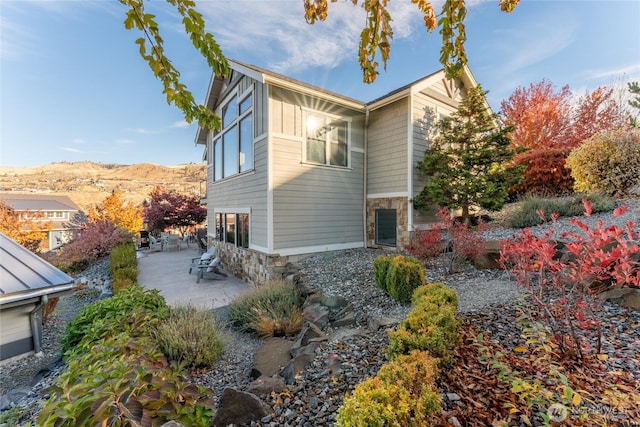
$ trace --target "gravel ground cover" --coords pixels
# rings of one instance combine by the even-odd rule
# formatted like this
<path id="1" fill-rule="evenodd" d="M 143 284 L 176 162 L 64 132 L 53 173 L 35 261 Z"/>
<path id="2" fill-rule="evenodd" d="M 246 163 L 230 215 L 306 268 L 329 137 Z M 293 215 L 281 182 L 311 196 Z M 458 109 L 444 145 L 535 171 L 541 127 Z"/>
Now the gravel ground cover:
<path id="1" fill-rule="evenodd" d="M 385 330 L 370 332 L 366 327 L 369 316 L 403 319 L 410 308 L 392 300 L 375 286 L 372 271 L 373 260 L 385 251 L 372 249 L 356 249 L 312 256 L 299 263 L 305 281 L 320 289 L 327 296 L 342 296 L 353 304 L 357 327 L 362 328 L 360 333 L 330 341 L 318 351 L 312 364 L 288 392 L 274 395 L 266 402 L 275 409 L 272 415 L 252 425 L 269 426 L 306 426 L 333 425 L 336 413 L 346 393 L 367 377 L 374 375 L 386 360 L 384 354 L 388 341 Z M 464 321 L 491 332 L 495 338 L 510 342 L 519 340 L 520 331 L 514 325 L 513 308 L 520 295 L 517 288 L 508 279 L 505 272 L 496 270 L 478 270 L 468 266 L 453 274 L 446 274 L 445 270 L 436 263 L 427 270 L 428 281 L 443 281 L 458 292 L 460 303 L 459 312 Z M 22 425 L 35 416 L 42 399 L 47 397 L 46 389 L 62 368 L 49 366 L 57 354 L 56 344 L 65 325 L 83 305 L 97 299 L 96 293 L 83 296 L 76 294 L 62 299 L 52 318 L 52 326 L 45 328 L 45 358 L 29 357 L 0 368 L 0 395 L 17 388 L 29 391 L 17 404 L 31 414 Z M 210 369 L 190 373 L 192 381 L 210 387 L 218 398 L 225 387 L 244 389 L 249 384 L 253 355 L 263 341 L 255 337 L 237 332 L 229 327 L 226 331 L 228 344 L 226 354 Z M 606 362 L 610 369 L 634 373 L 639 381 L 640 313 L 606 303 L 602 318 L 606 330 L 605 351 L 609 356 Z M 588 220 L 622 221 L 637 220 L 637 209 L 632 209 L 626 217 L 614 219 L 610 214 L 597 215 Z M 493 239 L 505 238 L 513 234 L 515 230 L 493 228 L 486 237 Z M 339 373 L 329 369 L 329 359 L 337 357 L 340 363 Z M 223 309 L 216 312 L 221 324 L 225 323 L 225 313 Z M 555 228 L 568 226 L 563 219 Z"/>

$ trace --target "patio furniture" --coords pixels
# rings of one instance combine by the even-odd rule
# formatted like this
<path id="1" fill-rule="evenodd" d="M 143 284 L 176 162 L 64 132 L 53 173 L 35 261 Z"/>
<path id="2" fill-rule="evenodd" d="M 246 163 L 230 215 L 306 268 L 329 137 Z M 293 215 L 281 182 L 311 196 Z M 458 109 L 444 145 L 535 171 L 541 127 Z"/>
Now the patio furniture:
<path id="1" fill-rule="evenodd" d="M 164 246 L 164 250 L 168 251 L 171 248 L 175 248 L 178 250 L 182 249 L 181 248 L 180 246 L 181 242 L 179 236 L 175 235 L 169 235 L 166 242 Z"/>
<path id="2" fill-rule="evenodd" d="M 215 256 L 215 247 L 211 247 L 207 252 L 203 253 L 200 257 L 192 258 L 189 270 L 189 275 L 195 269 L 197 272 L 197 276 L 196 283 L 199 283 L 201 278 L 216 280 L 220 280 L 229 276 L 221 270 L 220 263 L 220 259 Z"/>
<path id="3" fill-rule="evenodd" d="M 190 275 L 193 269 L 198 269 L 201 267 L 208 267 L 212 259 L 215 259 L 216 248 L 212 246 L 212 247 L 203 252 L 200 257 L 191 258 L 189 270 Z"/>

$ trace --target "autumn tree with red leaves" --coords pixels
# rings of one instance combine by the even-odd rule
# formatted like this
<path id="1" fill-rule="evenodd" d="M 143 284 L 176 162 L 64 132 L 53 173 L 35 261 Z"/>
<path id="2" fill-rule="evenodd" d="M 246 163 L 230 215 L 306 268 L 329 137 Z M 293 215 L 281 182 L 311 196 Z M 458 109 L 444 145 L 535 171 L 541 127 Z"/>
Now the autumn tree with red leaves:
<path id="1" fill-rule="evenodd" d="M 514 128 L 510 136 L 513 148 L 526 149 L 526 153 L 518 155 L 515 159 L 516 164 L 525 166 L 524 179 L 520 185 L 509 190 L 512 195 L 519 193 L 531 193 L 560 194 L 571 190 L 572 182 L 569 172 L 565 167 L 567 157 L 572 149 L 576 148 L 585 140 L 602 131 L 615 130 L 625 126 L 627 120 L 614 98 L 614 91 L 612 87 L 600 87 L 579 97 L 572 94 L 567 85 L 556 91 L 550 81 L 544 79 L 537 83 L 533 83 L 527 88 L 520 87 L 506 100 L 501 103 L 502 112 L 505 124 Z M 552 151 L 554 161 L 550 162 L 549 155 Z"/>
<path id="2" fill-rule="evenodd" d="M 163 230 L 166 228 L 177 228 L 183 237 L 189 227 L 202 223 L 206 219 L 207 211 L 200 203 L 200 197 L 194 194 L 184 194 L 174 190 L 159 186 L 154 188 L 150 194 L 150 199 L 144 202 L 144 217 L 149 229 L 153 231 Z"/>
<path id="3" fill-rule="evenodd" d="M 570 123 L 571 111 L 570 101 L 571 93 L 567 84 L 557 92 L 550 81 L 544 79 L 537 83 L 531 83 L 528 88 L 518 87 L 508 100 L 500 102 L 505 126 L 513 126 L 513 130 L 510 134 L 512 148 L 538 149 L 559 148 L 566 137 Z"/>

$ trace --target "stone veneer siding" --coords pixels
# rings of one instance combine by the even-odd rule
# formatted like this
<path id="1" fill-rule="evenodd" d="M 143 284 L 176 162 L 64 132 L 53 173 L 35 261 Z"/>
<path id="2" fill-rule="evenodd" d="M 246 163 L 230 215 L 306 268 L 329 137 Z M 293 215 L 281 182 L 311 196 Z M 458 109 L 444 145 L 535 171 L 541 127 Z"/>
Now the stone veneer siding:
<path id="1" fill-rule="evenodd" d="M 266 284 L 270 279 L 280 278 L 283 277 L 291 272 L 290 258 L 285 256 L 273 255 L 269 255 L 250 249 L 243 248 L 223 242 L 221 242 L 209 237 L 208 240 L 209 246 L 216 246 L 216 255 L 220 258 L 222 267 L 234 276 L 243 280 L 255 287 Z"/>
<path id="2" fill-rule="evenodd" d="M 395 209 L 397 225 L 396 234 L 396 248 L 402 248 L 408 245 L 410 241 L 410 234 L 408 230 L 408 197 L 395 197 L 391 198 L 381 198 L 367 199 L 367 247 L 389 247 L 385 245 L 376 245 L 375 240 L 375 211 L 378 209 Z"/>

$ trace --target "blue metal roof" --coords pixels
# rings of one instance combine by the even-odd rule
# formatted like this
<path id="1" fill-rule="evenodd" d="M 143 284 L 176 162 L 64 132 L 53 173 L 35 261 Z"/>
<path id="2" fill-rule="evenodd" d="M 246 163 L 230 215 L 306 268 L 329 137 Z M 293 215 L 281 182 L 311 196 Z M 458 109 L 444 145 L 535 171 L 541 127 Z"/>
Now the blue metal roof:
<path id="1" fill-rule="evenodd" d="M 74 279 L 6 236 L 0 232 L 0 305 L 8 301 L 20 300 L 22 295 L 26 299 L 38 294 L 39 295 L 56 292 L 72 288 Z"/>

